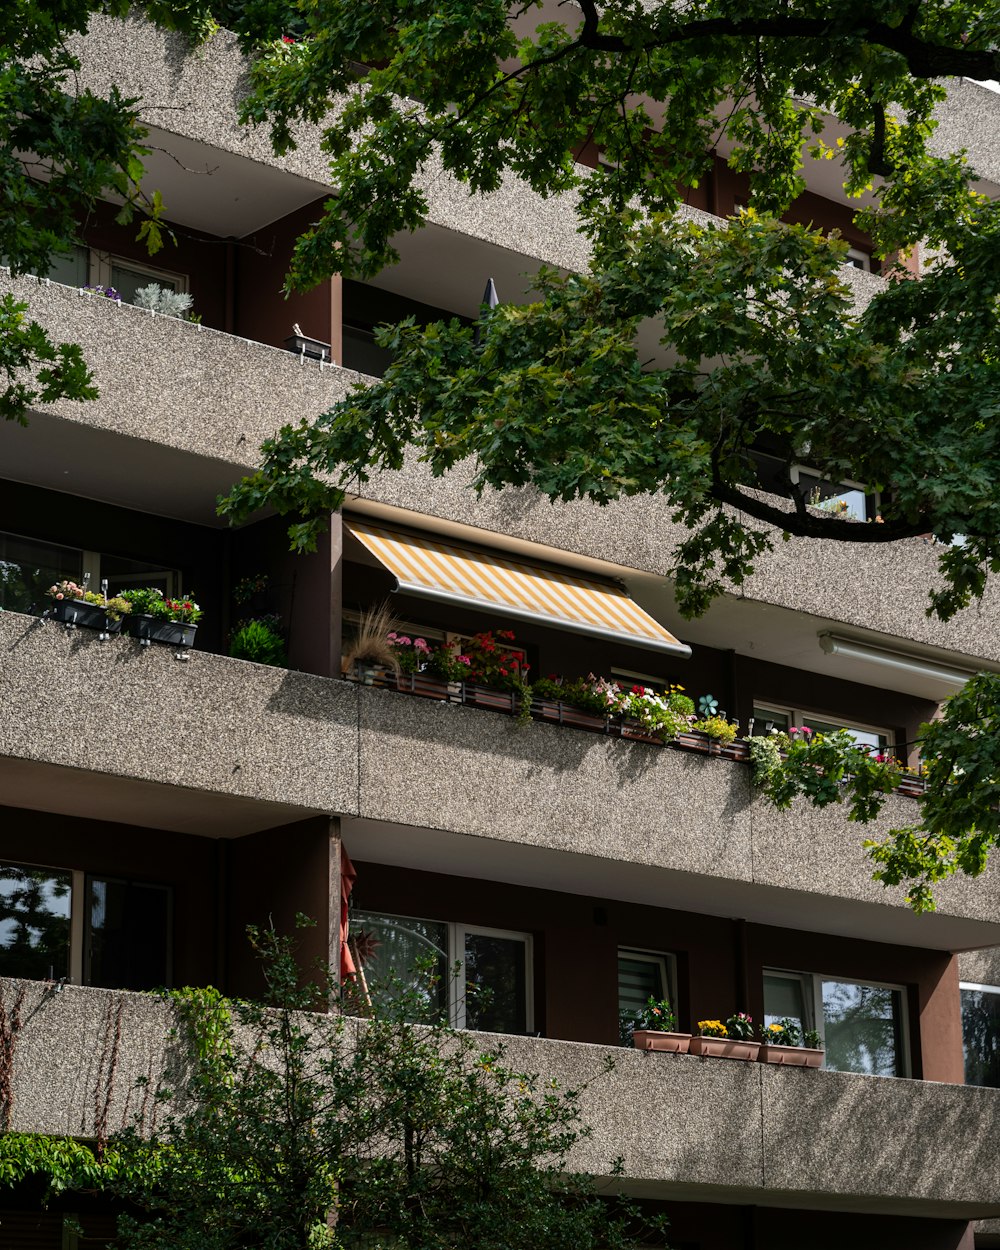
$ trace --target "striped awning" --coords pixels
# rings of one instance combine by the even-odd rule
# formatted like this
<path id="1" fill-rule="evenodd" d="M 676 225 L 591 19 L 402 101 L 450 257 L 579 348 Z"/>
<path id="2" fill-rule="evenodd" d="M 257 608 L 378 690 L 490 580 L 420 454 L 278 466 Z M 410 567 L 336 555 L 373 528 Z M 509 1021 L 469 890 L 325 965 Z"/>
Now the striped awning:
<path id="1" fill-rule="evenodd" d="M 399 592 L 451 604 L 498 612 L 510 617 L 684 657 L 690 656 L 690 650 L 634 602 L 623 588 L 611 581 L 580 575 L 568 570 L 556 571 L 491 552 L 469 548 L 433 537 L 406 533 L 360 519 L 344 520 L 349 531 L 395 576 Z"/>

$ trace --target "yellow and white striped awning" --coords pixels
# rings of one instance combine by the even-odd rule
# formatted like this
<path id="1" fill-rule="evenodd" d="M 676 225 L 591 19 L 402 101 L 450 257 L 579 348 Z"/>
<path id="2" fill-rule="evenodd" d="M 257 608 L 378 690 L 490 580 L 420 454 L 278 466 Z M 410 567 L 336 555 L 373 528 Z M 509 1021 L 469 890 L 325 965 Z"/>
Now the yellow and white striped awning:
<path id="1" fill-rule="evenodd" d="M 687 656 L 692 652 L 630 598 L 625 590 L 613 582 L 585 576 L 567 570 L 553 571 L 492 552 L 477 550 L 429 536 L 419 536 L 357 519 L 344 522 L 351 533 L 396 577 L 398 592 L 477 609 L 502 612 L 506 616 L 621 642 L 651 650 Z"/>

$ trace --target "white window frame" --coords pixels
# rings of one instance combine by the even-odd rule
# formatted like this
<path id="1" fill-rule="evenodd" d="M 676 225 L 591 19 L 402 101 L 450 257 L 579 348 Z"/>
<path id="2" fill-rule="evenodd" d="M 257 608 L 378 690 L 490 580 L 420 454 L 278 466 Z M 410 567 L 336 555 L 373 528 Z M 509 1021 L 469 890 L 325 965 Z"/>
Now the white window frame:
<path id="1" fill-rule="evenodd" d="M 814 1029 L 820 1036 L 821 1046 L 825 1051 L 825 1024 L 823 1008 L 822 985 L 824 981 L 836 982 L 898 992 L 900 996 L 900 1071 L 895 1074 L 896 1078 L 910 1078 L 912 1071 L 907 987 L 898 983 L 885 982 L 826 972 L 806 973 L 781 968 L 763 967 L 762 976 L 780 977 L 799 981 L 803 988 L 803 1009 L 805 1013 L 812 1012 L 812 1019 L 803 1021 L 805 1027 Z"/>
<path id="2" fill-rule="evenodd" d="M 658 964 L 661 968 L 666 997 L 676 1016 L 677 1012 L 677 961 L 675 953 L 623 945 L 617 947 L 617 958 L 625 957 L 637 959 L 643 962 Z"/>
<path id="3" fill-rule="evenodd" d="M 534 1014 L 533 941 L 530 933 L 498 929 L 456 922 L 452 922 L 449 927 L 453 957 L 452 964 L 459 967 L 458 977 L 452 979 L 453 1000 L 450 1005 L 454 1028 L 466 1029 L 466 1002 L 464 992 L 459 991 L 466 984 L 465 971 L 466 936 L 470 934 L 523 942 L 524 947 L 525 969 L 525 1031 L 528 1036 L 535 1032 Z"/>
<path id="4" fill-rule="evenodd" d="M 811 479 L 818 485 L 825 482 L 844 488 L 842 494 L 849 491 L 860 492 L 865 501 L 865 516 L 858 519 L 858 523 L 867 523 L 869 518 L 869 510 L 877 514 L 879 505 L 879 493 L 870 490 L 866 484 L 850 479 L 838 479 L 834 482 L 817 469 L 805 464 L 796 463 L 789 468 L 789 481 L 796 485 L 803 485 L 802 479 Z M 837 498 L 836 494 L 830 498 Z"/>
<path id="5" fill-rule="evenodd" d="M 151 281 L 166 280 L 176 287 L 177 293 L 187 293 L 189 289 L 189 279 L 188 274 L 154 267 L 142 261 L 138 261 L 106 251 L 91 248 L 90 261 L 90 285 L 108 287 L 112 285 L 111 279 L 112 267 L 118 266 L 149 277 Z"/>
<path id="6" fill-rule="evenodd" d="M 610 673 L 612 682 L 620 678 L 624 683 L 639 684 L 653 689 L 655 693 L 664 693 L 671 683 L 664 677 L 658 677 L 648 674 L 620 668 L 612 667 Z"/>
<path id="7" fill-rule="evenodd" d="M 887 740 L 885 750 L 891 753 L 895 750 L 893 734 L 885 727 L 847 720 L 834 715 L 816 710 L 810 711 L 800 708 L 779 707 L 762 701 L 754 700 L 751 708 L 788 718 L 789 726 L 808 725 L 811 716 L 849 730 L 855 730 L 875 734 Z"/>
<path id="8" fill-rule="evenodd" d="M 401 922 L 413 921 L 441 925 L 446 930 L 448 991 L 447 1011 L 451 1028 L 466 1029 L 465 982 L 465 943 L 467 934 L 479 935 L 520 941 L 524 944 L 525 970 L 525 1031 L 529 1035 L 535 1031 L 533 935 L 529 933 L 481 926 L 464 922 L 444 921 L 428 916 L 405 915 L 370 907 L 362 907 L 357 910 L 361 913 Z"/>
<path id="9" fill-rule="evenodd" d="M 848 248 L 845 258 L 843 263 L 868 273 L 872 271 L 872 263 L 871 256 L 861 249 L 852 246 Z"/>

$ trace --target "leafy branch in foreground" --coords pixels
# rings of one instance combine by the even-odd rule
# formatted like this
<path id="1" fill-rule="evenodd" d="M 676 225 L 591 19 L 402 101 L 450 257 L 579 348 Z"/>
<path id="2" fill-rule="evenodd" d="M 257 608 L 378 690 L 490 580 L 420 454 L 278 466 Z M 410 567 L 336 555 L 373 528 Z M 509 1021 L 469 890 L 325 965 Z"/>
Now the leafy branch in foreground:
<path id="1" fill-rule="evenodd" d="M 868 840 L 865 845 L 876 867 L 874 877 L 888 886 L 906 885 L 909 903 L 917 913 L 935 910 L 934 885 L 959 872 L 975 878 L 985 870 L 990 849 L 1000 844 L 1000 675 L 981 673 L 945 702 L 941 718 L 921 726 L 920 741 L 926 790 L 919 802 L 919 821 L 890 830 L 883 841 Z M 777 734 L 752 741 L 755 783 L 778 809 L 787 809 L 800 795 L 818 807 L 847 802 L 849 820 L 866 823 L 877 819 L 900 777 L 900 766 L 893 758 L 871 752 L 844 730 L 829 734 L 811 734 L 807 729 L 792 736 Z"/>
<path id="2" fill-rule="evenodd" d="M 481 335 L 457 320 L 420 329 L 410 322 L 381 333 L 380 342 L 395 354 L 384 378 L 356 391 L 313 423 L 285 429 L 264 447 L 261 470 L 236 487 L 221 508 L 239 520 L 264 506 L 307 516 L 292 528 L 293 545 L 306 546 L 345 492 L 382 471 L 400 470 L 411 447 L 437 476 L 464 464 L 476 490 L 531 485 L 552 500 L 589 499 L 601 505 L 635 493 L 661 497 L 683 527 L 669 569 L 684 614 L 700 615 L 714 597 L 744 581 L 776 532 L 869 545 L 929 533 L 941 539 L 942 586 L 933 591 L 931 608 L 945 620 L 983 591 L 987 569 L 1000 567 L 1000 422 L 993 420 L 1000 350 L 994 289 L 1000 289 L 1000 213 L 983 204 L 964 245 L 983 285 L 970 288 L 947 262 L 933 267 L 922 281 L 888 283 L 863 312 L 856 312 L 841 266 L 844 244 L 749 211 L 724 227 L 671 219 L 633 220 L 627 241 L 597 249 L 593 274 L 568 277 L 547 269 L 539 277 L 540 302 L 485 311 Z M 867 524 L 814 509 L 792 469 L 803 460 L 825 478 L 860 480 L 881 493 L 880 522 Z M 787 497 L 760 491 L 756 456 L 761 447 L 777 448 Z M 643 326 L 656 320 L 662 345 L 650 355 L 639 345 Z M 964 545 L 949 545 L 961 528 Z"/>
<path id="3" fill-rule="evenodd" d="M 375 999 L 386 1004 L 365 1020 L 314 1014 L 311 1010 L 334 988 L 322 970 L 315 981 L 301 980 L 292 941 L 268 931 L 251 933 L 269 986 L 266 1003 L 228 1002 L 211 991 L 184 991 L 181 1009 L 186 1079 L 161 1094 L 164 1110 L 152 1137 L 129 1131 L 109 1143 L 120 1163 L 111 1189 L 141 1213 L 121 1217 L 118 1244 L 127 1250 L 215 1250 L 252 1244 L 282 1250 L 358 1247 L 427 1250 L 467 1244 L 481 1250 L 626 1250 L 662 1242 L 661 1221 L 641 1221 L 632 1205 L 598 1197 L 589 1179 L 567 1173 L 567 1155 L 588 1130 L 581 1121 L 581 1088 L 569 1089 L 509 1067 L 501 1039 L 489 1043 L 437 1021 L 414 1024 L 436 997 L 421 975 Z"/>

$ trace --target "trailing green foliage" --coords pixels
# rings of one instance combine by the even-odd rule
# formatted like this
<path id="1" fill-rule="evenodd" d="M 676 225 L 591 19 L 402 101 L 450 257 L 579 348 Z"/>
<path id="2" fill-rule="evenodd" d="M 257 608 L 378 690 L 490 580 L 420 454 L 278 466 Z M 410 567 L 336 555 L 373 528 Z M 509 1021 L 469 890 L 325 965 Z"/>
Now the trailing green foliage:
<path id="1" fill-rule="evenodd" d="M 436 985 L 419 972 L 373 997 L 382 1007 L 365 1020 L 314 1013 L 336 990 L 323 968 L 310 980 L 302 979 L 293 942 L 272 932 L 251 930 L 267 986 L 264 1002 L 228 1001 L 214 990 L 184 989 L 168 994 L 179 1011 L 173 1084 L 158 1090 L 159 1113 L 152 1133 L 131 1129 L 112 1138 L 99 1163 L 87 1146 L 52 1138 L 0 1137 L 0 1185 L 13 1185 L 32 1175 L 48 1178 L 50 1193 L 72 1190 L 100 1191 L 126 1204 L 115 1243 L 123 1250 L 221 1250 L 258 1246 L 273 1250 L 438 1250 L 455 1245 L 483 1250 L 628 1250 L 663 1244 L 664 1220 L 644 1220 L 630 1202 L 599 1198 L 588 1178 L 569 1173 L 566 1156 L 589 1131 L 581 1121 L 580 1100 L 586 1085 L 570 1089 L 510 1066 L 503 1042 L 452 1030 L 429 1006 L 439 1000 Z M 598 1058 L 593 1076 L 606 1071 L 609 1061 Z"/>

